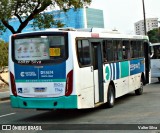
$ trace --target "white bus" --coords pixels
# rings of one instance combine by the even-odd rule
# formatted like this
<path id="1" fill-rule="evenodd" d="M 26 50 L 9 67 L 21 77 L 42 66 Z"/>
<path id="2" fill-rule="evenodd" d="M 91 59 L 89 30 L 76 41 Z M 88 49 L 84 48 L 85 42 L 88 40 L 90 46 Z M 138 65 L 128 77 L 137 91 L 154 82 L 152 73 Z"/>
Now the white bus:
<path id="1" fill-rule="evenodd" d="M 151 58 L 151 77 L 154 78 L 158 78 L 158 79 L 160 83 L 160 43 L 152 43 L 150 44 L 151 48 L 152 55 Z"/>
<path id="2" fill-rule="evenodd" d="M 27 33 L 15 34 L 10 37 L 9 52 L 9 61 L 10 83 L 10 90 L 11 106 L 18 108 L 47 109 L 72 109 L 93 108 L 104 104 L 109 107 L 113 107 L 114 105 L 115 99 L 128 93 L 134 91 L 137 95 L 141 95 L 143 92 L 143 85 L 148 84 L 150 79 L 150 75 L 149 46 L 148 37 L 146 36 L 114 34 L 115 33 L 104 33 L 93 31 L 74 31 L 67 29 L 69 30 L 51 30 Z"/>

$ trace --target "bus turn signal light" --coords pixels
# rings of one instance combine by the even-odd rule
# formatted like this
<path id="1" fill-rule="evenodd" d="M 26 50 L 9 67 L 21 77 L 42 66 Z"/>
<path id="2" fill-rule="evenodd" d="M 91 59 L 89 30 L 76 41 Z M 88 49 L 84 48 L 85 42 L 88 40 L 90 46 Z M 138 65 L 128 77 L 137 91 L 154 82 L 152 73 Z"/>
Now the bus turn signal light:
<path id="1" fill-rule="evenodd" d="M 67 74 L 66 87 L 65 92 L 65 96 L 68 96 L 72 93 L 73 89 L 73 70 L 72 70 Z"/>
<path id="2" fill-rule="evenodd" d="M 11 89 L 14 96 L 17 96 L 16 86 L 15 81 L 14 75 L 10 72 L 10 77 Z"/>

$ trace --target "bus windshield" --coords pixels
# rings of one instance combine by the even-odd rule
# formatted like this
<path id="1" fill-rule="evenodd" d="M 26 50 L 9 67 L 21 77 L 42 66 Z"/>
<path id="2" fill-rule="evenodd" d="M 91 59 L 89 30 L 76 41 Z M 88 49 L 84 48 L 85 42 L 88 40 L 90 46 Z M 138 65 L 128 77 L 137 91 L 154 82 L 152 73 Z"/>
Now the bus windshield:
<path id="1" fill-rule="evenodd" d="M 153 54 L 152 59 L 160 59 L 160 45 L 157 45 L 153 46 L 153 52 L 154 50 Z"/>
<path id="2" fill-rule="evenodd" d="M 54 63 L 58 61 L 63 60 L 67 57 L 66 52 L 65 36 L 33 36 L 35 37 L 15 38 L 14 37 L 13 46 L 13 60 L 18 63 L 21 64 L 33 64 Z"/>

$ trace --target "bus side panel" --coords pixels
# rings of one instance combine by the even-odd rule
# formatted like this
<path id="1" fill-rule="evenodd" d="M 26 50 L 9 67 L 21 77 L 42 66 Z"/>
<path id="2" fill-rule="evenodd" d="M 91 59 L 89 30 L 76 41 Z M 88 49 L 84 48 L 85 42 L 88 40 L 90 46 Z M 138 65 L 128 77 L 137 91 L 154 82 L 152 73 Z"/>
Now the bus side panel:
<path id="1" fill-rule="evenodd" d="M 78 69 L 78 65 L 75 73 L 76 77 L 74 78 L 76 91 L 77 92 L 78 102 L 78 108 L 93 108 L 94 106 L 94 95 L 93 80 L 93 73 L 91 73 L 91 67 L 79 68 Z"/>
<path id="2" fill-rule="evenodd" d="M 116 98 L 128 93 L 139 88 L 140 86 L 140 84 L 141 74 L 144 73 L 144 59 L 140 58 L 142 59 L 137 59 L 129 61 L 117 62 L 118 63 L 105 64 L 104 70 L 105 70 L 104 78 L 106 83 L 105 87 L 105 88 L 107 87 L 106 85 L 109 85 L 110 81 L 113 81 L 116 93 Z M 106 92 L 105 93 L 106 95 Z"/>
<path id="3" fill-rule="evenodd" d="M 151 59 L 151 76 L 152 78 L 156 78 L 160 77 L 160 59 Z"/>
<path id="4" fill-rule="evenodd" d="M 125 62 L 120 62 L 108 64 L 105 64 L 104 73 L 105 71 L 104 77 L 105 81 L 107 84 L 108 85 L 109 85 L 110 82 L 113 81 L 116 93 L 116 97 L 122 96 L 123 95 L 127 93 L 128 91 L 128 81 L 129 71 L 130 73 L 129 68 L 129 61 L 123 61 Z M 105 86 L 105 87 L 109 88 L 107 87 L 109 86 Z"/>
<path id="5" fill-rule="evenodd" d="M 8 62 L 9 68 L 8 66 L 9 70 L 9 85 L 10 95 L 13 95 L 11 88 L 11 79 L 10 81 L 11 77 L 10 73 L 12 73 L 14 76 L 14 66 L 13 68 L 14 64 L 12 60 L 11 53 L 11 38 L 10 36 L 9 46 L 9 50 L 8 54 L 9 52 Z"/>
<path id="6" fill-rule="evenodd" d="M 146 73 L 144 72 L 145 70 L 144 60 L 142 57 L 141 59 L 137 59 L 133 60 L 130 61 L 130 70 L 129 85 L 129 90 L 130 92 L 139 88 L 140 86 L 141 77 L 142 73 Z"/>

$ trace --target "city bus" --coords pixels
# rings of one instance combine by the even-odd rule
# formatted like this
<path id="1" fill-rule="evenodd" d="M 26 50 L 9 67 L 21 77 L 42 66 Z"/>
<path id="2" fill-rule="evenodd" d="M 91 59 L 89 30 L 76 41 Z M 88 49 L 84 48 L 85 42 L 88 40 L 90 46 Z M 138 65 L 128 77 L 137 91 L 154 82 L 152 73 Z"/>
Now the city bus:
<path id="1" fill-rule="evenodd" d="M 160 81 L 160 43 L 152 43 L 150 44 L 151 50 L 151 54 L 152 52 L 151 57 L 151 78 L 158 78 L 159 83 Z"/>
<path id="2" fill-rule="evenodd" d="M 72 29 L 68 28 L 69 29 L 53 29 L 42 31 L 38 31 L 27 33 L 14 34 L 10 37 L 9 52 L 9 76 L 10 80 L 9 84 L 10 92 L 11 106 L 16 108 L 35 109 L 84 109 L 97 107 L 102 105 L 108 107 L 114 107 L 115 99 L 128 93 L 134 91 L 136 95 L 141 95 L 143 92 L 143 86 L 150 82 L 150 69 L 149 46 L 149 41 L 147 36 L 135 35 L 125 35 L 117 33 L 108 32 L 104 30 L 100 31 L 95 29 L 81 30 Z"/>

